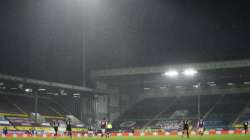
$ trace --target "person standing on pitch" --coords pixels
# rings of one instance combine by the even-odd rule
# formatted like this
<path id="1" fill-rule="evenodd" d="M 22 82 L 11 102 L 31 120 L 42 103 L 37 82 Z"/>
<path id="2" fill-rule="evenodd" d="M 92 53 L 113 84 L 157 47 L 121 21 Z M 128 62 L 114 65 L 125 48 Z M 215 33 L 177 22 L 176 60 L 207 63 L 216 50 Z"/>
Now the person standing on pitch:
<path id="1" fill-rule="evenodd" d="M 58 129 L 59 125 L 60 125 L 58 121 L 53 121 L 53 125 L 52 123 L 54 130 L 55 134 L 54 132 L 54 137 L 56 137 L 58 133 Z"/>
<path id="2" fill-rule="evenodd" d="M 4 136 L 7 136 L 8 132 L 8 130 L 6 126 L 4 127 L 3 128 L 3 132 Z"/>
<path id="3" fill-rule="evenodd" d="M 33 136 L 35 136 L 36 132 L 35 128 L 33 126 L 30 130 L 30 134 Z"/>
<path id="4" fill-rule="evenodd" d="M 198 134 L 201 136 L 203 136 L 204 132 L 204 121 L 203 120 L 199 120 L 197 124 Z"/>
<path id="5" fill-rule="evenodd" d="M 106 118 L 103 118 L 103 121 L 102 119 L 100 125 L 102 133 L 101 136 L 102 138 L 105 134 L 106 136 L 106 129 L 107 123 Z"/>
<path id="6" fill-rule="evenodd" d="M 248 123 L 249 125 L 248 121 L 247 121 L 243 123 L 245 134 L 247 134 L 248 130 Z"/>
<path id="7" fill-rule="evenodd" d="M 106 132 L 107 130 L 106 138 L 109 138 L 111 136 L 112 126 L 111 122 L 109 121 L 108 121 L 107 125 L 107 129 Z"/>
<path id="8" fill-rule="evenodd" d="M 182 139 L 186 132 L 187 138 L 189 138 L 189 124 L 188 120 L 184 120 L 183 122 L 183 126 Z"/>
<path id="9" fill-rule="evenodd" d="M 72 139 L 72 133 L 71 122 L 69 118 L 66 122 L 66 128 L 67 136 L 70 136 Z"/>

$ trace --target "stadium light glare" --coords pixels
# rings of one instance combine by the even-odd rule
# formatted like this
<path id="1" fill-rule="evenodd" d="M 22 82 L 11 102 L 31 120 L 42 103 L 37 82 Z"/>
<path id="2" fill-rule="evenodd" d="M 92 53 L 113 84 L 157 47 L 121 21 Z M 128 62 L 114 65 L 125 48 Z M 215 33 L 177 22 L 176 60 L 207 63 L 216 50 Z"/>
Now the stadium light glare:
<path id="1" fill-rule="evenodd" d="M 46 91 L 46 89 L 40 88 L 42 89 L 38 89 L 38 91 Z"/>
<path id="2" fill-rule="evenodd" d="M 190 68 L 186 69 L 182 72 L 183 75 L 188 76 L 193 76 L 197 74 L 198 73 L 197 70 Z"/>
<path id="3" fill-rule="evenodd" d="M 29 92 L 28 93 L 32 92 L 32 89 L 25 89 L 25 92 Z"/>
<path id="4" fill-rule="evenodd" d="M 170 77 L 177 77 L 179 74 L 179 72 L 175 70 L 170 70 L 166 72 L 165 71 L 164 75 Z"/>
<path id="5" fill-rule="evenodd" d="M 211 84 L 208 86 L 214 87 L 217 85 L 215 84 Z"/>
<path id="6" fill-rule="evenodd" d="M 80 96 L 73 96 L 73 98 L 80 98 Z"/>
<path id="7" fill-rule="evenodd" d="M 199 88 L 201 84 L 200 83 L 196 83 L 198 84 L 193 85 L 193 88 Z"/>
<path id="8" fill-rule="evenodd" d="M 193 85 L 193 88 L 199 88 L 199 85 Z"/>
<path id="9" fill-rule="evenodd" d="M 164 86 L 161 86 L 160 89 L 166 89 L 168 87 Z"/>
<path id="10" fill-rule="evenodd" d="M 73 93 L 73 96 L 80 96 L 80 94 L 78 93 Z"/>
<path id="11" fill-rule="evenodd" d="M 250 84 L 250 82 L 243 82 L 243 84 L 248 85 Z"/>
<path id="12" fill-rule="evenodd" d="M 207 84 L 214 84 L 216 82 L 207 82 Z"/>
<path id="13" fill-rule="evenodd" d="M 233 83 L 227 83 L 228 86 L 233 86 L 235 84 Z"/>

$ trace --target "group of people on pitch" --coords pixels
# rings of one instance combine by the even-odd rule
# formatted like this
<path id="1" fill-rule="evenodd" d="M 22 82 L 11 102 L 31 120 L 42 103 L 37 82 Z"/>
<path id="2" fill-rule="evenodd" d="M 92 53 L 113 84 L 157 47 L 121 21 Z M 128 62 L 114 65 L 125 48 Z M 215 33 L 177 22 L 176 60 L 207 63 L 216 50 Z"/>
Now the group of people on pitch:
<path id="1" fill-rule="evenodd" d="M 190 136 L 190 130 L 189 132 L 190 128 L 190 122 L 188 120 L 184 120 L 182 123 L 183 128 L 182 129 L 182 137 L 184 137 L 186 135 L 188 139 Z M 204 134 L 205 129 L 205 125 L 204 120 L 199 120 L 197 124 L 197 131 L 198 135 L 203 136 Z M 244 133 L 247 134 L 248 132 L 248 125 L 249 125 L 248 121 L 244 122 L 243 123 Z"/>
<path id="2" fill-rule="evenodd" d="M 104 136 L 107 138 L 111 137 L 112 125 L 113 124 L 109 121 L 107 121 L 104 117 L 102 121 L 101 119 L 100 125 L 101 131 L 101 137 L 105 137 Z"/>
<path id="3" fill-rule="evenodd" d="M 191 125 L 189 120 L 183 120 L 182 125 L 182 137 L 184 137 L 186 135 L 188 139 L 190 136 L 190 125 Z M 203 121 L 202 119 L 198 121 L 197 126 L 197 131 L 198 135 L 203 136 L 205 128 L 203 127 L 205 126 L 204 119 Z"/>
<path id="4" fill-rule="evenodd" d="M 104 118 L 100 123 L 101 133 L 101 137 L 105 137 L 104 136 L 107 138 L 111 137 L 112 125 L 110 121 L 108 121 Z M 190 130 L 191 122 L 188 120 L 184 120 L 181 122 L 182 128 L 182 137 L 184 137 L 186 135 L 188 139 L 190 136 Z M 205 129 L 205 125 L 204 120 L 199 120 L 197 124 L 197 131 L 198 135 L 203 136 Z M 71 122 L 72 121 L 68 120 L 66 122 L 66 131 L 65 133 L 72 138 L 72 133 Z M 53 121 L 51 124 L 51 125 L 54 129 L 54 137 L 56 137 L 58 133 L 58 129 L 60 125 L 59 121 Z M 249 124 L 247 120 L 246 122 L 243 122 L 243 126 L 245 134 L 249 133 L 248 132 L 248 128 Z M 6 135 L 8 134 L 8 130 L 6 126 L 5 128 L 4 126 L 2 134 Z M 36 129 L 31 129 L 34 130 Z"/>
<path id="5" fill-rule="evenodd" d="M 68 137 L 69 135 L 72 139 L 72 131 L 71 122 L 69 118 L 66 122 L 66 132 L 65 132 Z M 51 124 L 51 125 L 54 129 L 54 133 L 55 131 L 54 136 L 55 138 L 58 134 L 58 129 L 60 125 L 60 122 L 58 121 L 53 121 Z"/>

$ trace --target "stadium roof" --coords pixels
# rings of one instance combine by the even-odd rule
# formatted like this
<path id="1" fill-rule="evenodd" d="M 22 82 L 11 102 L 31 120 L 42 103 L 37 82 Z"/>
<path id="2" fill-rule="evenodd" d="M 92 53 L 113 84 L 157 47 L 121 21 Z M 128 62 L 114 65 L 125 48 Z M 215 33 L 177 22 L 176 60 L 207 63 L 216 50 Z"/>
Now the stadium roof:
<path id="1" fill-rule="evenodd" d="M 241 92 L 249 91 L 250 83 L 250 59 L 243 59 L 245 60 L 222 61 L 202 63 L 181 64 L 175 65 L 149 66 L 151 67 L 140 67 L 130 68 L 114 69 L 98 70 L 93 72 L 92 75 L 95 79 L 107 83 L 111 86 L 115 86 L 129 88 L 133 89 L 136 88 L 144 89 L 147 93 L 149 90 L 154 91 L 165 91 L 169 90 L 174 91 L 184 89 L 193 89 L 197 88 L 205 90 L 218 89 L 232 89 L 232 91 L 236 91 L 242 89 L 248 89 Z M 198 71 L 197 75 L 193 77 L 189 77 L 182 75 L 174 78 L 164 76 L 164 74 L 167 70 L 172 69 L 178 70 L 180 72 L 187 68 L 192 68 Z"/>
<path id="2" fill-rule="evenodd" d="M 145 67 L 143 67 L 125 68 L 115 69 L 99 70 L 92 72 L 92 76 L 95 77 L 115 76 L 135 75 L 144 74 L 148 74 L 163 73 L 170 69 L 175 69 L 179 70 L 189 68 L 193 68 L 197 70 L 207 70 L 224 69 L 239 68 L 250 67 L 250 59 L 246 59 L 242 60 L 224 61 L 213 62 L 199 63 L 182 64 L 172 65 L 153 66 Z"/>
<path id="3" fill-rule="evenodd" d="M 108 91 L 93 89 L 85 87 L 67 84 L 46 81 L 33 79 L 20 77 L 12 76 L 10 75 L 0 74 L 0 93 L 3 94 L 20 94 L 31 95 L 35 93 L 37 93 L 41 96 L 47 95 L 45 96 L 53 95 L 51 96 L 64 95 L 72 95 L 76 97 L 78 97 L 81 95 L 89 93 L 102 94 L 106 94 L 107 92 Z"/>

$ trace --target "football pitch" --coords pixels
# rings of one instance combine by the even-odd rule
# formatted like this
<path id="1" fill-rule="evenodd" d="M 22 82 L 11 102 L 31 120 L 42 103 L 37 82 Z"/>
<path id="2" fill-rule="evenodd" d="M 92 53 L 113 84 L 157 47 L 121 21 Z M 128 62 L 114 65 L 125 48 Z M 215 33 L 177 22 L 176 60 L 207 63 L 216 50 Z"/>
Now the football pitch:
<path id="1" fill-rule="evenodd" d="M 185 138 L 187 137 L 182 138 L 179 136 L 164 136 L 154 137 L 156 136 L 148 137 L 114 137 L 106 139 L 106 138 L 95 137 L 77 138 L 72 138 L 75 140 L 182 140 L 186 139 L 191 140 L 250 140 L 250 135 L 215 135 L 213 136 L 202 136 L 204 137 L 197 136 L 193 136 L 188 139 L 189 138 Z M 39 140 L 72 140 L 69 138 L 16 138 L 14 139 L 23 140 L 34 140 L 32 139 Z M 0 140 L 12 139 L 14 138 L 0 138 Z"/>

